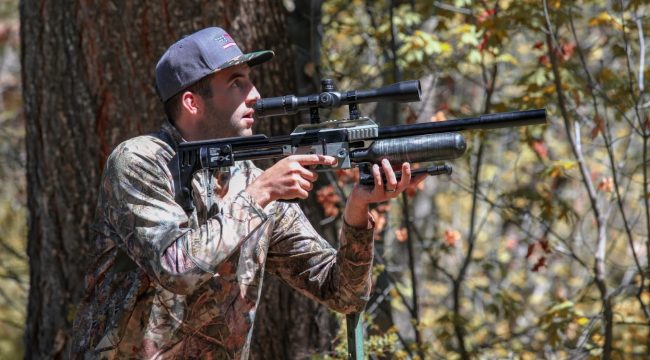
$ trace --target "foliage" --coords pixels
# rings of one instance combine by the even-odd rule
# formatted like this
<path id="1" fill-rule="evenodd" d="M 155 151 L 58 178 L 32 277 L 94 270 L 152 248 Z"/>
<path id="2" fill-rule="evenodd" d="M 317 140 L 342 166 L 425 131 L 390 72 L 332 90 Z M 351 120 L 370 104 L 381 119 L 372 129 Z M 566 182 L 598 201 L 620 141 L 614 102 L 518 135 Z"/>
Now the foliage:
<path id="1" fill-rule="evenodd" d="M 419 78 L 423 84 L 424 101 L 401 109 L 399 122 L 438 121 L 489 112 L 545 107 L 549 116 L 549 125 L 468 134 L 468 155 L 454 162 L 454 176 L 429 180 L 424 188 L 406 200 L 415 207 L 406 223 L 403 217 L 403 201 L 395 201 L 374 212 L 384 250 L 379 256 L 382 271 L 389 271 L 393 326 L 383 328 L 384 339 L 396 342 L 376 353 L 441 358 L 632 357 L 650 354 L 650 270 L 650 219 L 648 163 L 650 128 L 647 49 L 650 38 L 649 5 L 640 1 L 614 1 L 582 0 L 573 2 L 521 0 L 477 1 L 351 1 L 329 0 L 323 4 L 323 73 L 335 77 L 341 89 L 379 86 L 401 79 Z M 332 216 L 345 198 L 329 196 L 324 203 Z M 387 119 L 380 106 L 364 109 L 372 118 Z M 350 187 L 350 173 L 337 186 L 344 190 Z M 377 304 L 370 304 L 369 317 L 374 318 Z M 419 293 L 415 308 L 411 296 Z M 416 250 L 407 252 L 408 241 Z M 368 328 L 377 327 L 369 320 Z"/>
<path id="2" fill-rule="evenodd" d="M 21 107 L 20 67 L 18 51 L 19 45 L 16 1 L 7 1 L 0 4 L 0 182 L 2 186 L 0 190 L 0 353 L 12 358 L 21 358 L 23 353 L 22 338 L 24 326 L 28 285 L 28 265 L 25 253 L 26 235 L 26 204 L 24 171 L 25 165 L 24 130 Z"/>

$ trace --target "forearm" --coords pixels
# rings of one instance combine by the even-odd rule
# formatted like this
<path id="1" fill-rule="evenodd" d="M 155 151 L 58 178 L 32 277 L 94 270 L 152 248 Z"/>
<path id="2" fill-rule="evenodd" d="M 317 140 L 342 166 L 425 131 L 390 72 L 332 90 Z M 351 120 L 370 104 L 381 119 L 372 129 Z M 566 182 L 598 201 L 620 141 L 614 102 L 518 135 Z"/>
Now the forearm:
<path id="1" fill-rule="evenodd" d="M 370 226 L 369 207 L 367 203 L 356 197 L 354 191 L 348 199 L 344 212 L 344 221 L 349 225 L 355 228 L 367 228 Z"/>
<path id="2" fill-rule="evenodd" d="M 319 236 L 297 206 L 293 204 L 283 208 L 278 215 L 268 255 L 267 270 L 279 276 L 290 285 L 302 293 L 326 305 L 333 310 L 344 313 L 354 312 L 363 309 L 370 293 L 373 252 L 373 233 L 374 223 L 367 213 L 360 217 L 366 221 L 362 227 L 354 227 L 345 222 L 341 231 L 338 251 L 332 248 L 326 240 Z"/>
<path id="3" fill-rule="evenodd" d="M 337 257 L 337 265 L 339 268 L 339 296 L 347 306 L 340 311 L 347 313 L 359 311 L 363 309 L 371 291 L 371 278 L 374 250 L 374 243 L 373 239 L 374 231 L 374 223 L 368 213 L 366 212 L 364 216 L 359 216 L 366 221 L 363 227 L 356 227 L 346 221 L 343 226 L 339 240 L 340 244 Z"/>
<path id="4" fill-rule="evenodd" d="M 194 289 L 214 274 L 219 265 L 237 251 L 243 242 L 253 236 L 266 220 L 266 216 L 244 191 L 234 197 L 227 205 L 223 212 L 216 215 L 197 228 L 192 229 L 172 243 L 160 256 L 160 262 L 164 272 L 160 275 L 161 284 L 173 291 L 188 289 Z"/>

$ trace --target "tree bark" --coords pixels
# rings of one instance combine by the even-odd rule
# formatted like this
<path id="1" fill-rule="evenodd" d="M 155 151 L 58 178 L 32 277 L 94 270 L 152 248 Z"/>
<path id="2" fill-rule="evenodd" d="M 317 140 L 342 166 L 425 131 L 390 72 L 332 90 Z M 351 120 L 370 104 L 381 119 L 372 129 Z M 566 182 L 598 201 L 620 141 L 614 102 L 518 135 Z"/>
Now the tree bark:
<path id="1" fill-rule="evenodd" d="M 77 303 L 83 291 L 83 278 L 92 244 L 91 225 L 102 168 L 110 151 L 123 140 L 159 128 L 164 113 L 154 88 L 154 67 L 164 50 L 181 36 L 207 26 L 221 26 L 229 30 L 244 51 L 275 49 L 276 59 L 253 70 L 254 79 L 261 93 L 270 96 L 292 92 L 295 76 L 289 39 L 286 35 L 286 11 L 279 1 L 246 0 L 242 1 L 145 1 L 138 3 L 126 1 L 61 0 L 56 2 L 41 0 L 24 0 L 20 3 L 23 93 L 27 130 L 27 163 L 29 222 L 28 247 L 31 280 L 25 341 L 28 358 L 66 358 L 71 327 Z M 332 321 L 327 311 L 294 293 L 275 285 L 263 295 L 274 311 L 261 312 L 256 325 L 261 329 L 274 329 L 272 333 L 262 330 L 263 339 L 255 340 L 255 352 L 270 358 L 289 358 L 308 353 L 324 342 L 329 343 Z M 257 129 L 268 134 L 287 133 L 292 127 L 291 118 L 280 121 L 264 121 Z M 300 317 L 299 324 L 291 324 L 289 317 L 299 313 L 308 315 Z"/>

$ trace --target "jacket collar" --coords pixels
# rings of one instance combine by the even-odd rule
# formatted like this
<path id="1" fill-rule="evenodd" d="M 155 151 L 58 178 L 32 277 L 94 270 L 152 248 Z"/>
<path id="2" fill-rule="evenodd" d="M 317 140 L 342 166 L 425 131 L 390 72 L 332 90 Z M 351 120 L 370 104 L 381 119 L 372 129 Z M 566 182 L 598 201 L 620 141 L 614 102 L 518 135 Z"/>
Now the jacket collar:
<path id="1" fill-rule="evenodd" d="M 187 141 L 182 137 L 182 136 L 176 127 L 167 119 L 165 119 L 162 126 L 162 130 L 170 135 L 175 145 L 182 143 Z"/>

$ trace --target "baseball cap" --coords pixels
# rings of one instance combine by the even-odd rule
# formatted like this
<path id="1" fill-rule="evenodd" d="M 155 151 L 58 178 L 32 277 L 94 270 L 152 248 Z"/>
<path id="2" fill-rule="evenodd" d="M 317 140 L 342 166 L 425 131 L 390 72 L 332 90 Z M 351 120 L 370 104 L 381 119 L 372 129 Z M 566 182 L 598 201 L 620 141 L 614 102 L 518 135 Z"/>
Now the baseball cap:
<path id="1" fill-rule="evenodd" d="M 271 59 L 274 55 L 273 51 L 265 50 L 244 54 L 229 34 L 224 30 L 218 27 L 209 27 L 184 37 L 169 47 L 159 60 L 156 66 L 156 87 L 163 103 L 183 90 L 197 82 L 204 77 L 222 69 L 241 64 L 246 62 L 250 66 L 258 65 Z"/>

